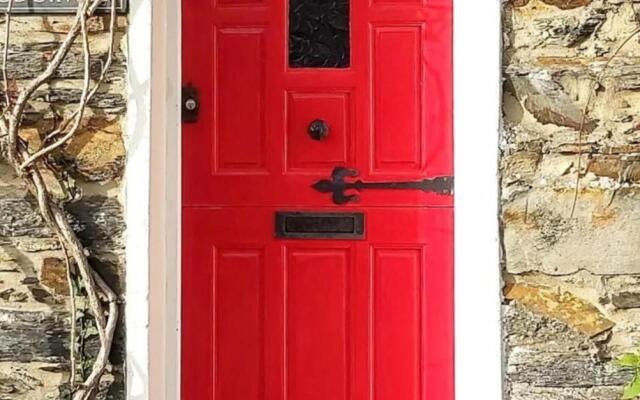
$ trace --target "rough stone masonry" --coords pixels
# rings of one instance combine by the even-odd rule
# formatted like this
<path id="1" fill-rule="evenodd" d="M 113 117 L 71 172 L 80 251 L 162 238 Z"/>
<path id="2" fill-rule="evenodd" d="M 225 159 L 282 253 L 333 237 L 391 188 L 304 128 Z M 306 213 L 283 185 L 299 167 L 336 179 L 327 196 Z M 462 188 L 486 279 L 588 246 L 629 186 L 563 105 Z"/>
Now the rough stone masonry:
<path id="1" fill-rule="evenodd" d="M 55 400 L 68 398 L 69 362 L 69 295 L 63 254 L 56 240 L 33 207 L 33 202 L 22 183 L 6 165 L 0 163 L 0 400 Z M 117 49 L 114 62 L 104 86 L 93 99 L 85 116 L 84 127 L 69 144 L 54 157 L 60 168 L 70 172 L 68 183 L 77 195 L 67 207 L 81 239 L 88 248 L 92 263 L 119 294 L 124 292 L 124 228 L 121 181 L 125 162 L 125 140 L 123 130 L 126 107 L 126 17 L 119 17 L 116 40 Z M 17 16 L 13 18 L 8 71 L 11 87 L 19 87 L 42 72 L 67 30 L 73 18 L 61 16 L 53 17 Z M 67 115 L 79 98 L 82 86 L 82 50 L 78 42 L 53 81 L 38 92 L 37 100 L 30 105 L 21 137 L 35 147 L 61 115 Z M 124 327 L 120 326 L 111 360 L 114 365 L 98 398 L 124 399 Z M 95 17 L 90 20 L 92 61 L 95 72 L 99 72 L 105 60 L 109 41 L 109 17 Z M 83 332 L 77 344 L 88 360 L 96 349 L 96 332 L 90 325 L 91 318 L 83 318 L 84 303 L 79 299 L 79 323 Z M 47 177 L 54 192 L 61 196 L 55 177 Z"/>
<path id="2" fill-rule="evenodd" d="M 515 400 L 619 400 L 622 387 L 630 381 L 632 372 L 619 369 L 611 362 L 615 357 L 640 345 L 640 39 L 634 36 L 603 73 L 603 69 L 621 42 L 640 26 L 640 1 L 634 0 L 505 0 L 503 26 L 504 54 L 503 130 L 501 140 L 501 214 L 504 279 L 505 283 L 503 311 L 506 373 L 505 398 Z M 575 213 L 571 216 L 578 172 L 581 176 Z M 583 124 L 583 110 L 595 85 L 590 111 Z M 598 86 L 593 83 L 601 73 L 604 77 Z"/>

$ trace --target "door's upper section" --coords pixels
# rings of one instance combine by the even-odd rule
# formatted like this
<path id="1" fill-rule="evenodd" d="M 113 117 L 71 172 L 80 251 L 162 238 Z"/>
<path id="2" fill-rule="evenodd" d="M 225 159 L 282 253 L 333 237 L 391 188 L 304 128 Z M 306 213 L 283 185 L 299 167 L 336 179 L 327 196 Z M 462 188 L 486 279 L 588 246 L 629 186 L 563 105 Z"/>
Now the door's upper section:
<path id="1" fill-rule="evenodd" d="M 192 24 L 184 27 L 183 82 L 198 87 L 201 102 L 198 123 L 185 125 L 183 130 L 184 184 L 184 203 L 189 206 L 246 205 L 332 206 L 331 196 L 315 191 L 311 186 L 319 180 L 328 178 L 337 166 L 357 169 L 363 182 L 410 181 L 452 175 L 452 0 L 191 0 L 184 10 Z M 397 191 L 371 190 L 361 194 L 359 206 L 392 205 L 419 206 L 452 204 L 452 197 L 410 190 Z"/>

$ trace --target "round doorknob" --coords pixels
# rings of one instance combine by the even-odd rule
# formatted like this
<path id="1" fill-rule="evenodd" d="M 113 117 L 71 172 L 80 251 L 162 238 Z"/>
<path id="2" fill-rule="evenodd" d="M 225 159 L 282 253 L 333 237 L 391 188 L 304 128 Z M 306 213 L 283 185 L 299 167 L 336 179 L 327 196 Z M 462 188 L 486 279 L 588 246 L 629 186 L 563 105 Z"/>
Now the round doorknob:
<path id="1" fill-rule="evenodd" d="M 308 128 L 308 132 L 311 138 L 318 141 L 325 139 L 329 134 L 329 126 L 325 121 L 320 119 L 316 119 L 310 123 Z"/>
<path id="2" fill-rule="evenodd" d="M 190 98 L 185 101 L 185 108 L 190 111 L 194 111 L 197 109 L 198 105 L 197 101 L 194 99 Z"/>

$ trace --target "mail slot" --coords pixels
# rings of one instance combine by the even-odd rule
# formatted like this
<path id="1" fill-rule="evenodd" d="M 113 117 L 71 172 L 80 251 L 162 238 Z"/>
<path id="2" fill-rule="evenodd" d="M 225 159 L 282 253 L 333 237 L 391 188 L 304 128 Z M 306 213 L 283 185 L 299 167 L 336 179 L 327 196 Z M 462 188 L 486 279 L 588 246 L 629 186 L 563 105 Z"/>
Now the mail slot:
<path id="1" fill-rule="evenodd" d="M 283 211 L 276 212 L 275 221 L 275 234 L 277 238 L 284 239 L 364 239 L 365 217 L 363 213 L 352 213 L 288 212 Z"/>

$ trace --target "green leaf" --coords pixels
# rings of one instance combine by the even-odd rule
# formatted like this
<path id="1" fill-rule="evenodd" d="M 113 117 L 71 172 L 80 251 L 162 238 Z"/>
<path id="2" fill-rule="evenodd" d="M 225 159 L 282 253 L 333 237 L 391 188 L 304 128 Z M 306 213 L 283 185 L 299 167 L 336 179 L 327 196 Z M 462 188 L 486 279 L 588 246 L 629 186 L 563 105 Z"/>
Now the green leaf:
<path id="1" fill-rule="evenodd" d="M 624 367 L 640 367 L 640 355 L 632 353 L 628 353 L 623 355 L 617 360 L 618 365 Z"/>
<path id="2" fill-rule="evenodd" d="M 622 400 L 629 400 L 636 399 L 639 395 L 640 397 L 640 371 L 637 371 L 637 373 L 632 383 L 624 389 Z"/>

